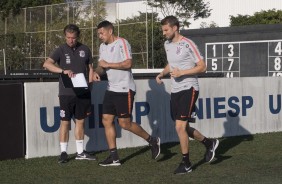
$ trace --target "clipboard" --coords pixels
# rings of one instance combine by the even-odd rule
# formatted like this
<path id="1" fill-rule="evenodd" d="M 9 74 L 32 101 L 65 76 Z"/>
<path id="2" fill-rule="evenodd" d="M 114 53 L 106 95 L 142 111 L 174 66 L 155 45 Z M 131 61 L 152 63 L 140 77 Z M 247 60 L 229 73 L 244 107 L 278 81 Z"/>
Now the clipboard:
<path id="1" fill-rule="evenodd" d="M 85 77 L 83 73 L 78 73 L 72 78 L 68 78 L 70 77 L 66 74 L 61 74 L 61 77 L 63 85 L 66 88 L 88 88 L 88 85 Z"/>

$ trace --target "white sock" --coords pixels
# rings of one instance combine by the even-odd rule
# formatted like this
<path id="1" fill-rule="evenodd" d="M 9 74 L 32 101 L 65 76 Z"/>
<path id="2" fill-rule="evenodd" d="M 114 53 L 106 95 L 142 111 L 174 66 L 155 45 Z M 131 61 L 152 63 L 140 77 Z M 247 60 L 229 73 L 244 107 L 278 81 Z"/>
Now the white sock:
<path id="1" fill-rule="evenodd" d="M 60 146 L 61 152 L 67 152 L 67 148 L 68 144 L 67 142 L 60 142 Z"/>
<path id="2" fill-rule="evenodd" d="M 76 140 L 76 143 L 77 153 L 80 154 L 83 152 L 84 141 L 82 140 Z"/>

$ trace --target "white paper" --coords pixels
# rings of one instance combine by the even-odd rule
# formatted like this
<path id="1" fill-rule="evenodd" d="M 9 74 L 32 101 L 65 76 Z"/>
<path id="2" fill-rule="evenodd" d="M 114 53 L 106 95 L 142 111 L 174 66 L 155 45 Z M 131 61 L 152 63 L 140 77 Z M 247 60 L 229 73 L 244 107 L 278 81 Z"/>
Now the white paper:
<path id="1" fill-rule="evenodd" d="M 88 87 L 86 79 L 83 73 L 78 73 L 75 75 L 76 76 L 71 78 L 73 85 L 74 88 L 81 87 Z"/>

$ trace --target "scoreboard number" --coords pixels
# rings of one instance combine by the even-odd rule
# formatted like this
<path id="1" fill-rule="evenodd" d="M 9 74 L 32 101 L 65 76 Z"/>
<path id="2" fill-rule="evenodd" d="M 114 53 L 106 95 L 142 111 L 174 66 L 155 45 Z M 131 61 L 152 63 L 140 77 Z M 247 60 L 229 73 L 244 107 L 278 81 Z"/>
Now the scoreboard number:
<path id="1" fill-rule="evenodd" d="M 281 42 L 278 42 L 275 48 L 275 53 L 278 53 L 278 55 L 281 55 L 282 52 L 281 47 Z"/>
<path id="2" fill-rule="evenodd" d="M 282 45 L 281 46 L 282 41 L 275 41 L 271 43 L 270 42 L 269 55 L 270 53 L 269 60 L 269 76 L 278 77 L 282 77 Z M 271 50 L 272 48 L 274 52 L 271 52 Z"/>
<path id="3" fill-rule="evenodd" d="M 223 73 L 225 77 L 230 78 L 234 77 L 255 76 L 263 76 L 282 77 L 282 40 L 259 40 L 255 41 L 245 41 L 227 42 L 223 42 L 205 43 L 205 57 L 207 68 L 207 73 Z"/>
<path id="4" fill-rule="evenodd" d="M 234 51 L 234 47 L 231 43 L 230 45 L 228 45 L 229 50 L 230 48 L 230 52 L 228 54 L 229 57 L 231 57 L 235 54 L 234 53 L 233 49 Z"/>

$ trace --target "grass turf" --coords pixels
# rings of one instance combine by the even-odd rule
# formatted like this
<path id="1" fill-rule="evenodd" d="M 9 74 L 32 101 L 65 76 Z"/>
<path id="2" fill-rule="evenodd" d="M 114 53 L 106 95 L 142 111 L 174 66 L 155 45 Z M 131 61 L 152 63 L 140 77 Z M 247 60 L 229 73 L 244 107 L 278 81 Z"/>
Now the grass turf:
<path id="1" fill-rule="evenodd" d="M 58 157 L 48 157 L 29 159 L 20 159 L 0 161 L 0 184 L 32 183 L 41 184 L 48 183 L 57 184 L 68 183 L 66 184 L 92 183 L 140 183 L 144 184 L 151 183 L 214 183 L 218 184 L 223 183 L 281 183 L 282 179 L 282 148 L 281 144 L 282 136 L 282 131 L 277 133 L 255 134 L 257 135 L 221 138 L 219 146 L 217 150 L 215 159 L 210 164 L 202 161 L 205 150 L 204 146 L 196 141 L 190 141 L 190 159 L 193 165 L 193 171 L 184 175 L 174 175 L 173 172 L 176 168 L 181 160 L 180 148 L 179 143 L 166 143 L 161 145 L 161 153 L 157 160 L 152 160 L 149 147 L 142 147 L 122 149 L 119 150 L 119 155 L 121 159 L 122 165 L 118 167 L 104 167 L 98 166 L 98 161 L 92 161 L 82 160 L 80 161 L 74 160 L 74 155 L 70 155 L 72 159 L 67 164 L 57 164 Z M 96 152 L 99 162 L 108 156 L 108 152 Z"/>

